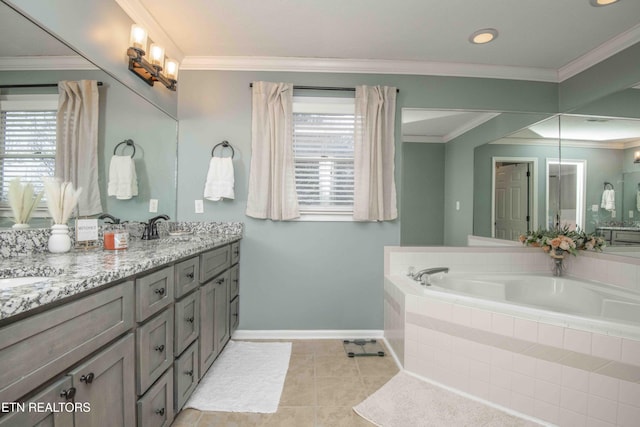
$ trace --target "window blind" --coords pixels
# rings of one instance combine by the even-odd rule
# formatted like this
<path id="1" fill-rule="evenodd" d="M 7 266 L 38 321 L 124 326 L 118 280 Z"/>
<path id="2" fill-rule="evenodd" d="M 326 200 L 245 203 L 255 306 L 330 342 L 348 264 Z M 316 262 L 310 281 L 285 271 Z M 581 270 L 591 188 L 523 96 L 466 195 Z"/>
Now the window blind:
<path id="1" fill-rule="evenodd" d="M 42 176 L 54 176 L 55 170 L 56 128 L 56 111 L 48 110 L 35 110 L 33 111 L 0 111 L 0 204 L 7 206 L 8 192 L 8 187 L 11 180 L 17 177 L 23 182 L 31 182 L 38 193 L 43 190 Z"/>
<path id="2" fill-rule="evenodd" d="M 293 137 L 295 178 L 300 211 L 310 213 L 345 213 L 352 212 L 353 208 L 354 173 L 354 115 L 341 113 L 293 113 Z"/>

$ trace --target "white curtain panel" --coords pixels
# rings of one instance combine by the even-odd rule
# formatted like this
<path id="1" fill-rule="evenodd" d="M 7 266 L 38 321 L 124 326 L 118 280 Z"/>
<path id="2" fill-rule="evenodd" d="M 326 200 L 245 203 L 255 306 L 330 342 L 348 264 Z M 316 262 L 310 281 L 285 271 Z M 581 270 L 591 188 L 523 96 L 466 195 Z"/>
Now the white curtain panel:
<path id="1" fill-rule="evenodd" d="M 396 91 L 396 87 L 378 86 L 356 86 L 355 107 L 354 162 L 354 219 L 358 221 L 383 221 L 397 219 L 396 189 L 394 176 Z"/>
<path id="2" fill-rule="evenodd" d="M 57 116 L 57 137 L 55 169 L 57 177 L 73 183 L 75 188 L 83 188 L 78 201 L 78 215 L 83 216 L 94 215 L 102 212 L 102 208 L 98 178 L 98 120 L 99 110 L 98 101 L 99 97 L 97 82 L 92 80 L 83 80 L 79 81 L 59 81 L 58 86 L 59 98 Z"/>
<path id="3" fill-rule="evenodd" d="M 246 215 L 255 218 L 277 220 L 289 220 L 299 217 L 298 201 L 295 184 L 295 172 L 294 172 L 292 111 L 293 85 L 288 83 L 253 82 L 252 101 L 252 150 Z"/>

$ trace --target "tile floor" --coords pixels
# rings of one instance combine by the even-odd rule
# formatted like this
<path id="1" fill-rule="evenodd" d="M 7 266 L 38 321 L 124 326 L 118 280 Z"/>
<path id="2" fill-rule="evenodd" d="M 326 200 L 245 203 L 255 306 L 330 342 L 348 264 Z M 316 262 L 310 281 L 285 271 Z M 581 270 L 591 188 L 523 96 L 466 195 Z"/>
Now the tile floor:
<path id="1" fill-rule="evenodd" d="M 292 342 L 292 352 L 278 411 L 272 414 L 212 412 L 202 412 L 188 408 L 180 412 L 171 426 L 176 427 L 348 427 L 364 427 L 373 425 L 354 413 L 352 407 L 359 403 L 379 388 L 399 371 L 391 355 L 383 357 L 362 357 L 348 358 L 344 352 L 342 340 L 287 340 Z"/>

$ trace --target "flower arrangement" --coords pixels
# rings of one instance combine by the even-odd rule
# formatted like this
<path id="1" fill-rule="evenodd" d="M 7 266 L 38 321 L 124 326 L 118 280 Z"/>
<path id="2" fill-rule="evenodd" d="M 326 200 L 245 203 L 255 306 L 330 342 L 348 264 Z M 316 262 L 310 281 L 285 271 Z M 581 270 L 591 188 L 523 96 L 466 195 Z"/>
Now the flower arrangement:
<path id="1" fill-rule="evenodd" d="M 13 218 L 16 225 L 14 228 L 23 228 L 18 225 L 26 226 L 30 219 L 42 196 L 42 193 L 35 193 L 32 183 L 21 183 L 20 178 L 15 178 L 9 183 L 8 194 L 8 200 L 13 214 Z"/>
<path id="2" fill-rule="evenodd" d="M 530 231 L 519 237 L 520 242 L 527 246 L 537 247 L 541 247 L 543 251 L 548 253 L 553 257 L 562 257 L 566 253 L 576 256 L 579 250 L 592 250 L 601 251 L 605 244 L 604 239 L 593 234 L 589 234 L 577 229 L 571 230 L 566 226 L 546 230 L 542 229 L 535 231 Z"/>
<path id="3" fill-rule="evenodd" d="M 61 180 L 53 178 L 45 178 L 44 185 L 47 201 L 48 209 L 53 219 L 54 224 L 66 224 L 76 206 L 82 188 L 74 189 L 72 182 L 62 182 Z"/>

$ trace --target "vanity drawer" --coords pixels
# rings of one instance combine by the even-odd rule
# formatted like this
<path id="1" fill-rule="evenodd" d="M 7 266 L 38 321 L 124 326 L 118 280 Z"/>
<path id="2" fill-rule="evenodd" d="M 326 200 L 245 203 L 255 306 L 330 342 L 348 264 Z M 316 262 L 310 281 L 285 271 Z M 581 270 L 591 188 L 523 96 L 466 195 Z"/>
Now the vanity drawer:
<path id="1" fill-rule="evenodd" d="M 239 262 L 240 254 L 240 243 L 239 241 L 231 244 L 231 265 L 237 264 Z"/>
<path id="2" fill-rule="evenodd" d="M 198 344 L 196 340 L 174 363 L 174 379 L 175 389 L 174 400 L 176 412 L 180 410 L 186 402 L 198 384 Z"/>
<path id="3" fill-rule="evenodd" d="M 229 311 L 229 336 L 231 337 L 232 335 L 238 327 L 239 323 L 239 297 L 237 297 L 231 301 Z"/>
<path id="4" fill-rule="evenodd" d="M 11 402 L 19 398 L 132 328 L 134 324 L 133 320 L 133 282 L 125 282 L 91 295 L 0 328 L 0 402 Z"/>
<path id="5" fill-rule="evenodd" d="M 141 398 L 137 401 L 138 427 L 169 427 L 174 419 L 173 402 L 173 370 L 169 369 L 155 385 Z"/>
<path id="6" fill-rule="evenodd" d="M 198 290 L 179 301 L 175 302 L 174 309 L 175 324 L 174 349 L 176 355 L 180 354 L 198 337 L 200 321 L 200 291 Z"/>
<path id="7" fill-rule="evenodd" d="M 142 395 L 149 386 L 161 376 L 166 369 L 172 365 L 173 359 L 173 328 L 174 322 L 173 309 L 171 308 L 164 311 L 141 326 L 136 331 L 137 378 L 136 385 L 137 394 Z"/>
<path id="8" fill-rule="evenodd" d="M 230 284 L 229 299 L 232 300 L 239 294 L 239 265 L 236 265 L 230 269 Z"/>
<path id="9" fill-rule="evenodd" d="M 204 253 L 200 255 L 200 282 L 203 283 L 209 280 L 228 268 L 231 264 L 231 253 L 230 246 L 228 245 Z"/>
<path id="10" fill-rule="evenodd" d="M 164 308 L 173 302 L 174 289 L 174 267 L 170 266 L 158 271 L 136 279 L 136 321 L 141 322 Z"/>
<path id="11" fill-rule="evenodd" d="M 188 260 L 175 264 L 175 299 L 180 298 L 199 286 L 199 257 L 194 257 Z"/>
<path id="12" fill-rule="evenodd" d="M 640 243 L 640 231 L 613 230 L 612 235 L 612 245 L 636 245 Z"/>

